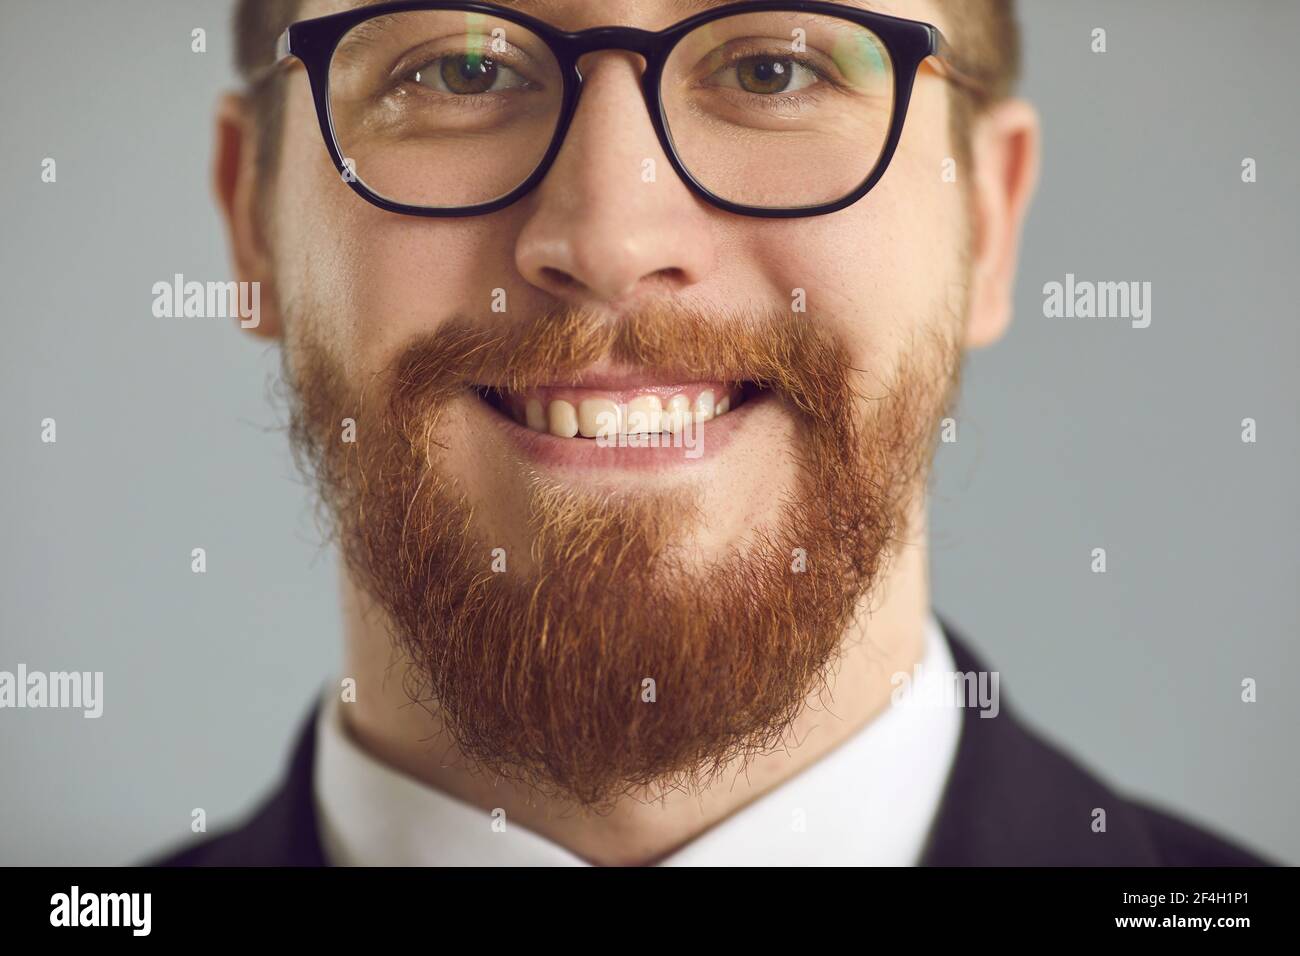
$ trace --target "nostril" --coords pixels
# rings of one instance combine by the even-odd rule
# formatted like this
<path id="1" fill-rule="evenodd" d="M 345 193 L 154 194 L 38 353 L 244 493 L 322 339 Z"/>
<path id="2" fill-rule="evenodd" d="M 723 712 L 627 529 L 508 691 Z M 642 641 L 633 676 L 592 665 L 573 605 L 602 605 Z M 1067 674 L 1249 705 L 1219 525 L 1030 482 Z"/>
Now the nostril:
<path id="1" fill-rule="evenodd" d="M 540 273 L 545 280 L 558 288 L 567 289 L 581 287 L 582 283 L 565 271 L 548 266 L 541 268 Z"/>
<path id="2" fill-rule="evenodd" d="M 609 281 L 594 284 L 585 282 L 574 274 L 559 268 L 544 266 L 539 269 L 538 279 L 553 294 L 566 295 L 597 296 L 610 305 L 626 306 L 641 293 L 654 289 L 670 293 L 689 283 L 689 277 L 685 270 L 675 267 L 670 267 L 654 270 L 632 281 L 627 281 L 629 277 L 616 275 L 598 277 Z"/>
<path id="3" fill-rule="evenodd" d="M 682 286 L 688 284 L 689 279 L 685 270 L 677 267 L 669 267 L 655 271 L 644 278 L 651 280 L 657 280 L 668 286 Z"/>

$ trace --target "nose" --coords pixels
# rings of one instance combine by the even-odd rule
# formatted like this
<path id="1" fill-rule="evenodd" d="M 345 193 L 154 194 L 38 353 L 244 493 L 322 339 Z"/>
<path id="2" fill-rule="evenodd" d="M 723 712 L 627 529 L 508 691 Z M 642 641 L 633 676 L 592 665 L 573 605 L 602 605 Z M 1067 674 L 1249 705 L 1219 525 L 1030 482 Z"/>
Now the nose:
<path id="1" fill-rule="evenodd" d="M 524 201 L 529 211 L 516 243 L 516 265 L 523 277 L 546 293 L 573 306 L 601 305 L 620 310 L 652 291 L 660 295 L 678 292 L 702 280 L 714 266 L 715 250 L 711 234 L 711 209 L 694 196 L 673 170 L 661 148 L 640 91 L 640 56 L 620 50 L 586 54 L 581 101 L 560 151 L 542 183 Z"/>

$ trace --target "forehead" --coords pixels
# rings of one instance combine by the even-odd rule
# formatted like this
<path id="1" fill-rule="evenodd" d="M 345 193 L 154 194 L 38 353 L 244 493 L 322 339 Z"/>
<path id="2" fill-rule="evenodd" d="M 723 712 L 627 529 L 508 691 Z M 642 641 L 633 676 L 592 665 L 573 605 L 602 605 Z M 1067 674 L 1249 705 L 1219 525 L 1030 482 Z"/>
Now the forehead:
<path id="1" fill-rule="evenodd" d="M 603 0 L 597 5 L 588 0 L 488 0 L 498 6 L 515 9 L 569 30 L 583 29 L 595 25 L 612 25 L 659 29 L 697 13 L 732 3 L 737 0 Z M 935 0 L 830 0 L 841 6 L 931 22 L 942 28 L 944 24 Z M 379 5 L 382 0 L 303 0 L 301 18 L 308 18 L 341 11 Z"/>

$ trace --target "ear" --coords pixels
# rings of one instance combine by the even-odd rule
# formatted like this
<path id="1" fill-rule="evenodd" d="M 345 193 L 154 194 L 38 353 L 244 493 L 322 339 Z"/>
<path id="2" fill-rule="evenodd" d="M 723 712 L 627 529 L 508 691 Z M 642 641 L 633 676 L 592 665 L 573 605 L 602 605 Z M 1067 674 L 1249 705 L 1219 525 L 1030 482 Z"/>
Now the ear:
<path id="1" fill-rule="evenodd" d="M 257 209 L 267 196 L 260 186 L 257 162 L 257 134 L 251 108 L 245 97 L 233 93 L 222 96 L 217 108 L 213 165 L 213 186 L 216 199 L 226 225 L 227 235 L 237 279 L 242 282 L 256 282 L 260 284 L 258 324 L 247 327 L 254 335 L 277 340 L 283 331 L 274 288 L 272 262 L 263 221 Z"/>
<path id="2" fill-rule="evenodd" d="M 1024 216 L 1037 183 L 1040 155 L 1040 132 L 1038 116 L 1033 107 L 1023 100 L 1009 100 L 993 105 L 976 119 L 972 131 L 973 193 L 971 206 L 974 219 L 970 298 L 965 341 L 966 347 L 975 348 L 995 342 L 1005 331 L 1012 317 L 1012 296 Z"/>

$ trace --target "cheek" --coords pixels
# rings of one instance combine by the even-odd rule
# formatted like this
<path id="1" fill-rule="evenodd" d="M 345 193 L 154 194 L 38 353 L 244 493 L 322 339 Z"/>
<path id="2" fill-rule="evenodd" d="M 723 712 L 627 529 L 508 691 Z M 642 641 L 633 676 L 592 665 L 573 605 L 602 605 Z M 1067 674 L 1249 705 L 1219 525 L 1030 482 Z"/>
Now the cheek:
<path id="1" fill-rule="evenodd" d="M 957 182 L 945 181 L 944 162 L 950 151 L 945 104 L 929 88 L 915 96 L 902 140 L 882 180 L 859 202 L 834 214 L 806 219 L 757 221 L 746 243 L 777 294 L 789 296 L 795 288 L 806 290 L 808 316 L 814 321 L 831 323 L 856 358 L 890 365 L 921 329 L 948 318 L 949 303 L 959 303 L 966 215 L 963 198 L 965 170 L 957 168 Z"/>
<path id="2" fill-rule="evenodd" d="M 312 334 L 332 349 L 354 381 L 381 368 L 415 336 L 435 331 L 443 321 L 456 314 L 488 315 L 492 309 L 494 288 L 508 288 L 514 271 L 507 230 L 493 217 L 437 220 L 391 214 L 367 202 L 344 183 L 325 150 L 305 82 L 292 92 L 301 100 L 288 109 L 276 205 L 276 240 L 279 251 L 277 285 L 293 313 L 311 321 Z"/>

